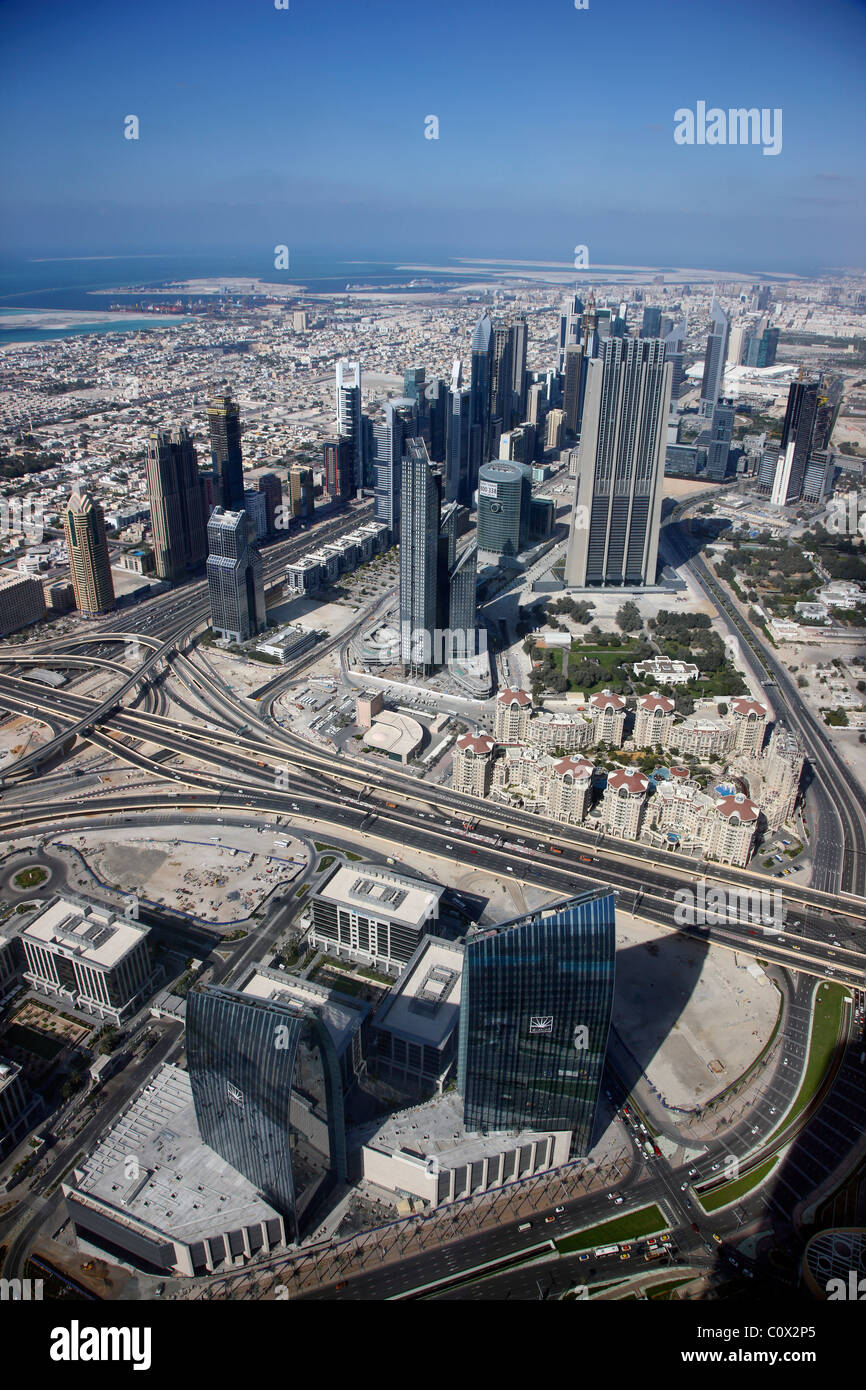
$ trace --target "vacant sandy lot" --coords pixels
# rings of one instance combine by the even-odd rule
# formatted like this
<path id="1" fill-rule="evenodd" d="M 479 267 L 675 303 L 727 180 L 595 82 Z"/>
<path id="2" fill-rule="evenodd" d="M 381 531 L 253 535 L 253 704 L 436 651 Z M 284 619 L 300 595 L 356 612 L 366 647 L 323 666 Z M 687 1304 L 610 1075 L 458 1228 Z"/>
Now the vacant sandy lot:
<path id="1" fill-rule="evenodd" d="M 779 1012 L 779 993 L 766 975 L 746 956 L 720 948 L 708 948 L 675 932 L 617 913 L 617 975 L 613 1023 L 621 1039 L 649 1077 L 651 1083 L 669 1105 L 688 1108 L 705 1101 L 735 1080 L 746 1068 L 768 1040 Z"/>

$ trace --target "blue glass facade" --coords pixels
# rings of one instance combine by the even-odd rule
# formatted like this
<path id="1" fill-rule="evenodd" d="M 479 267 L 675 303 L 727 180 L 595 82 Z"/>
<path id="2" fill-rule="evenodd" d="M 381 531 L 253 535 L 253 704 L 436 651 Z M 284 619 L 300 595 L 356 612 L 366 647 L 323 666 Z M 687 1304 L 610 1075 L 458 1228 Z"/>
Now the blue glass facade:
<path id="1" fill-rule="evenodd" d="M 465 943 L 458 1063 L 458 1088 L 464 1100 L 467 1130 L 572 1130 L 574 1152 L 589 1150 L 611 1018 L 615 965 L 615 901 L 612 891 L 587 893 L 471 937 Z"/>
<path id="2" fill-rule="evenodd" d="M 194 1105 L 202 1140 L 258 1187 L 268 1202 L 286 1218 L 296 1240 L 306 1213 L 334 1182 L 346 1181 L 345 1131 L 339 1065 L 331 1038 L 315 1010 L 299 1010 L 285 1003 L 258 999 L 213 985 L 189 993 L 186 1014 L 186 1048 Z"/>

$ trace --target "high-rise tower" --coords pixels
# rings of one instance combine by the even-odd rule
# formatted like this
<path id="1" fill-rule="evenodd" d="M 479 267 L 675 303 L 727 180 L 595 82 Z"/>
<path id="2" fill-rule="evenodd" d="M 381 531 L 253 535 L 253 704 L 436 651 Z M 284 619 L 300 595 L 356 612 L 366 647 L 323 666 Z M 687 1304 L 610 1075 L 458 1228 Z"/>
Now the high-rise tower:
<path id="1" fill-rule="evenodd" d="M 244 482 L 239 407 L 229 394 L 213 397 L 208 405 L 207 412 L 212 459 L 215 475 L 218 504 L 226 510 L 237 510 L 243 507 Z"/>
<path id="2" fill-rule="evenodd" d="M 213 631 L 236 642 L 244 642 L 265 628 L 266 616 L 261 556 L 255 543 L 255 525 L 245 510 L 233 513 L 216 506 L 210 517 L 207 529 L 208 549 L 207 574 Z"/>
<path id="3" fill-rule="evenodd" d="M 90 493 L 76 488 L 69 498 L 64 514 L 64 525 L 71 576 L 77 609 L 85 616 L 95 616 L 112 610 L 116 607 L 103 510 Z"/>
<path id="4" fill-rule="evenodd" d="M 362 373 L 360 363 L 341 359 L 336 366 L 336 405 L 338 434 L 350 440 L 352 463 L 353 485 L 356 490 L 366 484 L 365 434 L 361 406 Z"/>
<path id="5" fill-rule="evenodd" d="M 294 1241 L 317 1212 L 320 1201 L 335 1184 L 346 1182 L 346 1142 L 340 1069 L 333 1040 L 319 1009 L 273 998 L 260 999 L 212 984 L 189 992 L 186 1005 L 186 1045 L 189 1075 L 197 1121 L 203 1141 L 260 1190 L 267 1201 L 288 1220 Z"/>
<path id="6" fill-rule="evenodd" d="M 666 418 L 671 388 L 671 366 L 665 362 L 665 347 L 660 339 L 610 338 L 604 344 L 602 356 L 588 364 L 588 382 L 578 465 L 578 478 L 565 571 L 566 584 L 578 587 L 616 585 L 637 586 L 655 583 L 664 470 Z"/>
<path id="7" fill-rule="evenodd" d="M 471 347 L 470 423 L 470 494 L 475 491 L 479 466 L 489 458 L 492 402 L 491 398 L 492 386 L 494 341 L 493 326 L 489 313 L 485 310 L 474 331 Z"/>
<path id="8" fill-rule="evenodd" d="M 441 472 L 432 467 L 422 439 L 408 439 L 402 461 L 399 602 L 401 657 L 404 673 L 425 674 L 434 666 L 434 654 L 440 645 L 436 640 L 438 597 L 439 543 L 442 485 Z"/>
<path id="9" fill-rule="evenodd" d="M 206 557 L 206 524 L 203 488 L 195 450 L 186 427 L 182 427 L 173 434 L 167 430 L 159 430 L 148 439 L 145 461 L 146 478 L 151 511 L 151 527 L 156 575 L 176 583 L 203 565 Z"/>
<path id="10" fill-rule="evenodd" d="M 372 460 L 374 491 L 374 517 L 390 528 L 393 540 L 398 540 L 400 533 L 400 511 L 402 463 L 406 440 L 420 437 L 419 412 L 418 399 L 408 397 L 387 402 L 384 407 L 382 418 L 372 426 L 373 441 Z"/>
<path id="11" fill-rule="evenodd" d="M 802 497 L 804 477 L 812 448 L 821 387 L 820 382 L 802 381 L 802 368 L 800 378 L 790 385 L 779 450 L 779 456 L 770 501 L 776 505 L 786 505 L 797 501 Z"/>
<path id="12" fill-rule="evenodd" d="M 495 927 L 475 929 L 465 943 L 459 1032 L 458 1089 L 464 1100 L 464 1124 L 471 1131 L 519 1130 L 572 1131 L 574 1151 L 584 1155 L 590 1148 L 611 1019 L 615 964 L 615 899 L 609 890 L 590 891 Z"/>
<path id="13" fill-rule="evenodd" d="M 711 418 L 722 391 L 729 327 L 728 318 L 716 301 L 713 294 L 710 315 L 710 330 L 707 341 L 700 400 L 700 412 L 706 418 Z"/>

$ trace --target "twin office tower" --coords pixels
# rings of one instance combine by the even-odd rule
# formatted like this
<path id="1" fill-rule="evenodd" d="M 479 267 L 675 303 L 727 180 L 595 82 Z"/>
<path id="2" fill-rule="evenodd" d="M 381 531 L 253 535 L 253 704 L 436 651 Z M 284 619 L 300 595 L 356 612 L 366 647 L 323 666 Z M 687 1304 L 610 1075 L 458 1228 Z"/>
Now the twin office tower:
<path id="1" fill-rule="evenodd" d="M 495 927 L 478 929 L 465 941 L 458 1043 L 458 1090 L 464 1101 L 466 1130 L 572 1132 L 572 1152 L 584 1154 L 590 1149 L 612 1010 L 615 950 L 615 905 L 612 891 L 591 891 Z M 294 1237 L 314 1220 L 328 1191 L 347 1180 L 343 1081 L 324 1013 L 315 1007 L 255 999 L 222 987 L 206 986 L 189 994 L 186 1017 L 188 1066 L 197 1119 L 203 1141 L 258 1187 L 268 1202 L 287 1218 Z"/>

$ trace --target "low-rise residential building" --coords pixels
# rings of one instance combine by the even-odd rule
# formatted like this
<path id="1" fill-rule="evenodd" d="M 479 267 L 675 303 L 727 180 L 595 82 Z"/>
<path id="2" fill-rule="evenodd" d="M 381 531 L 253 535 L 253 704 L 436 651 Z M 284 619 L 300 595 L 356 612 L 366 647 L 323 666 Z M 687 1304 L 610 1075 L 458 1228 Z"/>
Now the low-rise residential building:
<path id="1" fill-rule="evenodd" d="M 593 723 L 580 714 L 544 711 L 536 713 L 528 723 L 525 741 L 532 747 L 550 751 L 572 752 L 589 746 L 593 736 Z"/>
<path id="2" fill-rule="evenodd" d="M 734 698 L 731 703 L 729 716 L 734 730 L 734 751 L 747 753 L 758 752 L 762 749 L 769 713 L 768 708 L 759 702 L 746 698 Z"/>
<path id="3" fill-rule="evenodd" d="M 494 720 L 494 737 L 497 743 L 511 744 L 525 742 L 532 709 L 531 697 L 522 690 L 505 688 L 497 697 Z"/>
<path id="4" fill-rule="evenodd" d="M 748 798 L 741 793 L 722 797 L 716 802 L 715 813 L 707 818 L 705 831 L 704 852 L 706 858 L 733 865 L 743 867 L 749 863 L 759 819 L 759 808 Z"/>
<path id="5" fill-rule="evenodd" d="M 605 691 L 591 697 L 589 704 L 592 726 L 591 742 L 594 746 L 603 743 L 618 747 L 622 744 L 626 715 L 626 705 L 623 699 L 609 691 Z"/>
<path id="6" fill-rule="evenodd" d="M 493 771 L 494 739 L 485 734 L 477 733 L 464 735 L 456 741 L 453 754 L 452 771 L 452 786 L 454 790 L 467 794 L 482 797 L 486 796 L 490 789 Z"/>
<path id="7" fill-rule="evenodd" d="M 633 664 L 632 668 L 639 679 L 654 678 L 663 684 L 672 685 L 685 684 L 692 680 L 698 679 L 700 672 L 697 665 L 664 657 L 657 657 Z"/>
<path id="8" fill-rule="evenodd" d="M 674 726 L 675 708 L 674 702 L 665 696 L 647 695 L 639 698 L 636 707 L 633 739 L 636 748 L 668 747 L 671 735 Z"/>
<path id="9" fill-rule="evenodd" d="M 734 731 L 731 725 L 720 720 L 705 718 L 690 718 L 672 727 L 668 745 L 683 754 L 690 755 L 705 761 L 719 760 L 734 744 Z"/>
<path id="10" fill-rule="evenodd" d="M 649 779 L 640 772 L 619 770 L 609 774 L 602 802 L 602 823 L 606 832 L 617 837 L 636 840 L 641 830 L 646 803 L 646 795 L 649 785 Z"/>

